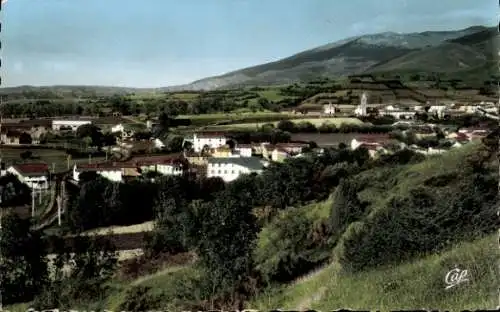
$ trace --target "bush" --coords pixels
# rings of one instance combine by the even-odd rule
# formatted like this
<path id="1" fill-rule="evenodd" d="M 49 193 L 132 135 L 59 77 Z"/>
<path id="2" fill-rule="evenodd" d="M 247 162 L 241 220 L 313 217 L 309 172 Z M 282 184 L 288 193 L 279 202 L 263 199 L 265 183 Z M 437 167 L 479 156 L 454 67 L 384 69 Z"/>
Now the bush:
<path id="1" fill-rule="evenodd" d="M 474 239 L 494 231 L 500 226 L 496 216 L 497 186 L 498 181 L 487 174 L 467 171 L 446 185 L 439 183 L 432 187 L 420 186 L 415 187 L 404 193 L 392 195 L 385 203 L 386 207 L 375 210 L 371 215 L 362 221 L 351 225 L 343 236 L 335 252 L 335 256 L 345 269 L 356 271 L 381 265 L 396 263 L 424 254 L 441 251 L 457 241 Z M 350 210 L 362 209 L 359 205 Z"/>
<path id="2" fill-rule="evenodd" d="M 144 286 L 136 286 L 126 291 L 125 299 L 119 306 L 119 311 L 146 311 L 155 309 L 159 309 L 162 305 L 163 300 L 162 296 L 156 295 L 151 294 L 151 288 Z"/>
<path id="3" fill-rule="evenodd" d="M 329 241 L 330 229 L 327 225 L 326 220 L 326 216 L 322 215 L 328 206 L 328 202 L 310 206 L 290 209 L 283 213 L 264 229 L 260 234 L 258 247 L 255 251 L 254 256 L 256 267 L 265 281 L 269 282 L 273 281 L 286 282 L 306 273 L 328 260 L 332 246 Z"/>

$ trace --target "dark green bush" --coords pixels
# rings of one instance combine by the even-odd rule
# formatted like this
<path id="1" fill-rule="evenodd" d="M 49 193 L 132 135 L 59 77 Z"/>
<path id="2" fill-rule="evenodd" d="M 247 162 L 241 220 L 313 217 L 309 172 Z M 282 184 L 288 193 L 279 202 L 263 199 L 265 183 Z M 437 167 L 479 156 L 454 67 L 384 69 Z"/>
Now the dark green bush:
<path id="1" fill-rule="evenodd" d="M 442 187 L 432 187 L 418 186 L 404 194 L 393 195 L 387 202 L 387 207 L 381 207 L 362 222 L 351 225 L 344 235 L 336 251 L 336 256 L 345 269 L 356 271 L 376 266 L 400 262 L 417 256 L 442 250 L 461 240 L 470 240 L 495 231 L 500 226 L 496 216 L 497 186 L 498 181 L 489 174 L 471 172 L 465 169 L 463 173 L 453 181 Z M 361 209 L 354 207 L 350 210 Z"/>
<path id="2" fill-rule="evenodd" d="M 282 282 L 291 280 L 306 273 L 321 264 L 328 259 L 332 248 L 329 241 L 330 229 L 327 225 L 326 218 L 321 216 L 321 209 L 328 208 L 328 204 L 320 204 L 316 207 L 308 206 L 297 208 L 291 208 L 267 226 L 261 234 L 258 247 L 255 252 L 255 257 L 256 267 L 264 279 L 269 282 L 274 281 Z"/>

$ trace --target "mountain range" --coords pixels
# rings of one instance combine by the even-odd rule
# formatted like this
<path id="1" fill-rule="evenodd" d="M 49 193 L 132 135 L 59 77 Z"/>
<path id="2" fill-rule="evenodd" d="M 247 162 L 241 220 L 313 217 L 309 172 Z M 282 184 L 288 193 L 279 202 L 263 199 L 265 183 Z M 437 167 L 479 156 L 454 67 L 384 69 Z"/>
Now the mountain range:
<path id="1" fill-rule="evenodd" d="M 487 78 L 493 74 L 494 50 L 497 39 L 497 31 L 495 27 L 473 26 L 465 29 L 453 31 L 431 31 L 403 34 L 392 32 L 388 32 L 358 36 L 345 39 L 308 50 L 277 61 L 246 68 L 221 75 L 202 79 L 185 85 L 162 88 L 169 91 L 188 90 L 211 90 L 221 88 L 248 86 L 279 85 L 317 79 L 323 77 L 339 77 L 356 74 L 392 72 L 426 72 L 466 74 L 475 74 Z"/>

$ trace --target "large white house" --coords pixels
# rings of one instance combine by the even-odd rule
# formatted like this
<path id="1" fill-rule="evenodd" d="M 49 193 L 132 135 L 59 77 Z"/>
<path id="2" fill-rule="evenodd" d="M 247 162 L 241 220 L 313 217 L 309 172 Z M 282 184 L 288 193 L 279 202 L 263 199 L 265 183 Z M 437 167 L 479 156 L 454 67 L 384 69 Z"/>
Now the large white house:
<path id="1" fill-rule="evenodd" d="M 210 157 L 207 161 L 207 178 L 218 177 L 222 178 L 226 182 L 230 182 L 235 180 L 242 174 L 246 174 L 255 173 L 259 174 L 267 166 L 267 162 L 266 162 L 259 158 L 255 157 L 228 157 L 224 158 L 220 157 Z"/>
<path id="2" fill-rule="evenodd" d="M 56 131 L 65 130 L 69 130 L 76 131 L 80 126 L 89 124 L 93 123 L 89 120 L 53 120 L 52 123 L 52 129 Z"/>
<path id="3" fill-rule="evenodd" d="M 227 141 L 227 137 L 225 135 L 221 134 L 196 134 L 195 132 L 192 139 L 192 143 L 194 151 L 198 153 L 202 151 L 205 146 L 207 146 L 212 149 L 214 149 L 225 145 Z M 189 141 L 191 140 L 186 140 Z"/>
<path id="4" fill-rule="evenodd" d="M 8 168 L 6 172 L 14 175 L 18 178 L 20 182 L 24 183 L 34 190 L 45 190 L 49 188 L 49 169 L 47 164 L 39 163 L 30 163 L 28 164 L 24 164 L 14 165 Z"/>
<path id="5" fill-rule="evenodd" d="M 87 164 L 75 165 L 73 169 L 73 180 L 79 183 L 79 177 L 81 173 L 86 172 L 92 171 L 111 181 L 116 182 L 121 182 L 123 179 L 124 167 L 118 166 L 111 164 L 102 164 L 98 163 L 96 164 Z"/>

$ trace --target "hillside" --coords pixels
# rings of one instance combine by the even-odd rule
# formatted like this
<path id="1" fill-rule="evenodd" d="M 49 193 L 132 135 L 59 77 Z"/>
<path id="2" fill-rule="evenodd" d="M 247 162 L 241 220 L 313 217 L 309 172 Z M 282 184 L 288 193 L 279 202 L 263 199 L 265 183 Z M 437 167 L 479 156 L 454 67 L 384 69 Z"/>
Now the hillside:
<path id="1" fill-rule="evenodd" d="M 368 70 L 372 72 L 397 71 L 406 71 L 435 72 L 446 73 L 468 71 L 480 68 L 487 76 L 487 71 L 484 70 L 487 65 L 493 66 L 493 64 L 489 64 L 494 58 L 493 48 L 498 40 L 496 36 L 496 29 L 488 28 L 475 33 L 447 41 L 439 45 L 425 49 L 411 52 L 383 63 L 380 63 Z"/>
<path id="2" fill-rule="evenodd" d="M 303 310 L 312 309 L 321 311 L 344 308 L 359 310 L 369 310 L 376 309 L 382 311 L 398 309 L 411 310 L 417 308 L 433 310 L 459 311 L 481 309 L 493 309 L 497 304 L 497 283 L 495 263 L 498 257 L 496 235 L 491 235 L 484 238 L 467 243 L 463 243 L 448 251 L 395 267 L 387 267 L 351 275 L 342 274 L 337 265 L 331 264 L 320 270 L 289 284 L 264 293 L 247 305 L 248 308 L 263 310 L 271 308 L 280 308 L 284 310 Z M 467 269 L 471 276 L 471 282 L 446 290 L 444 280 L 446 273 L 452 269 L 454 264 L 458 264 L 459 268 Z"/>
<path id="3" fill-rule="evenodd" d="M 300 81 L 305 81 L 321 77 L 336 77 L 366 72 L 413 69 L 413 65 L 418 64 L 425 59 L 423 71 L 445 72 L 462 68 L 466 69 L 476 66 L 481 66 L 486 58 L 483 51 L 477 51 L 478 46 L 470 46 L 476 33 L 484 37 L 484 33 L 489 31 L 487 27 L 475 26 L 466 29 L 455 31 L 400 34 L 390 32 L 360 36 L 346 39 L 302 52 L 278 61 L 247 68 L 222 75 L 199 80 L 187 85 L 167 88 L 171 90 L 178 90 L 183 89 L 190 90 L 257 85 L 270 85 L 292 83 Z M 483 40 L 492 40 L 487 35 Z M 462 37 L 470 40 L 457 40 Z"/>

